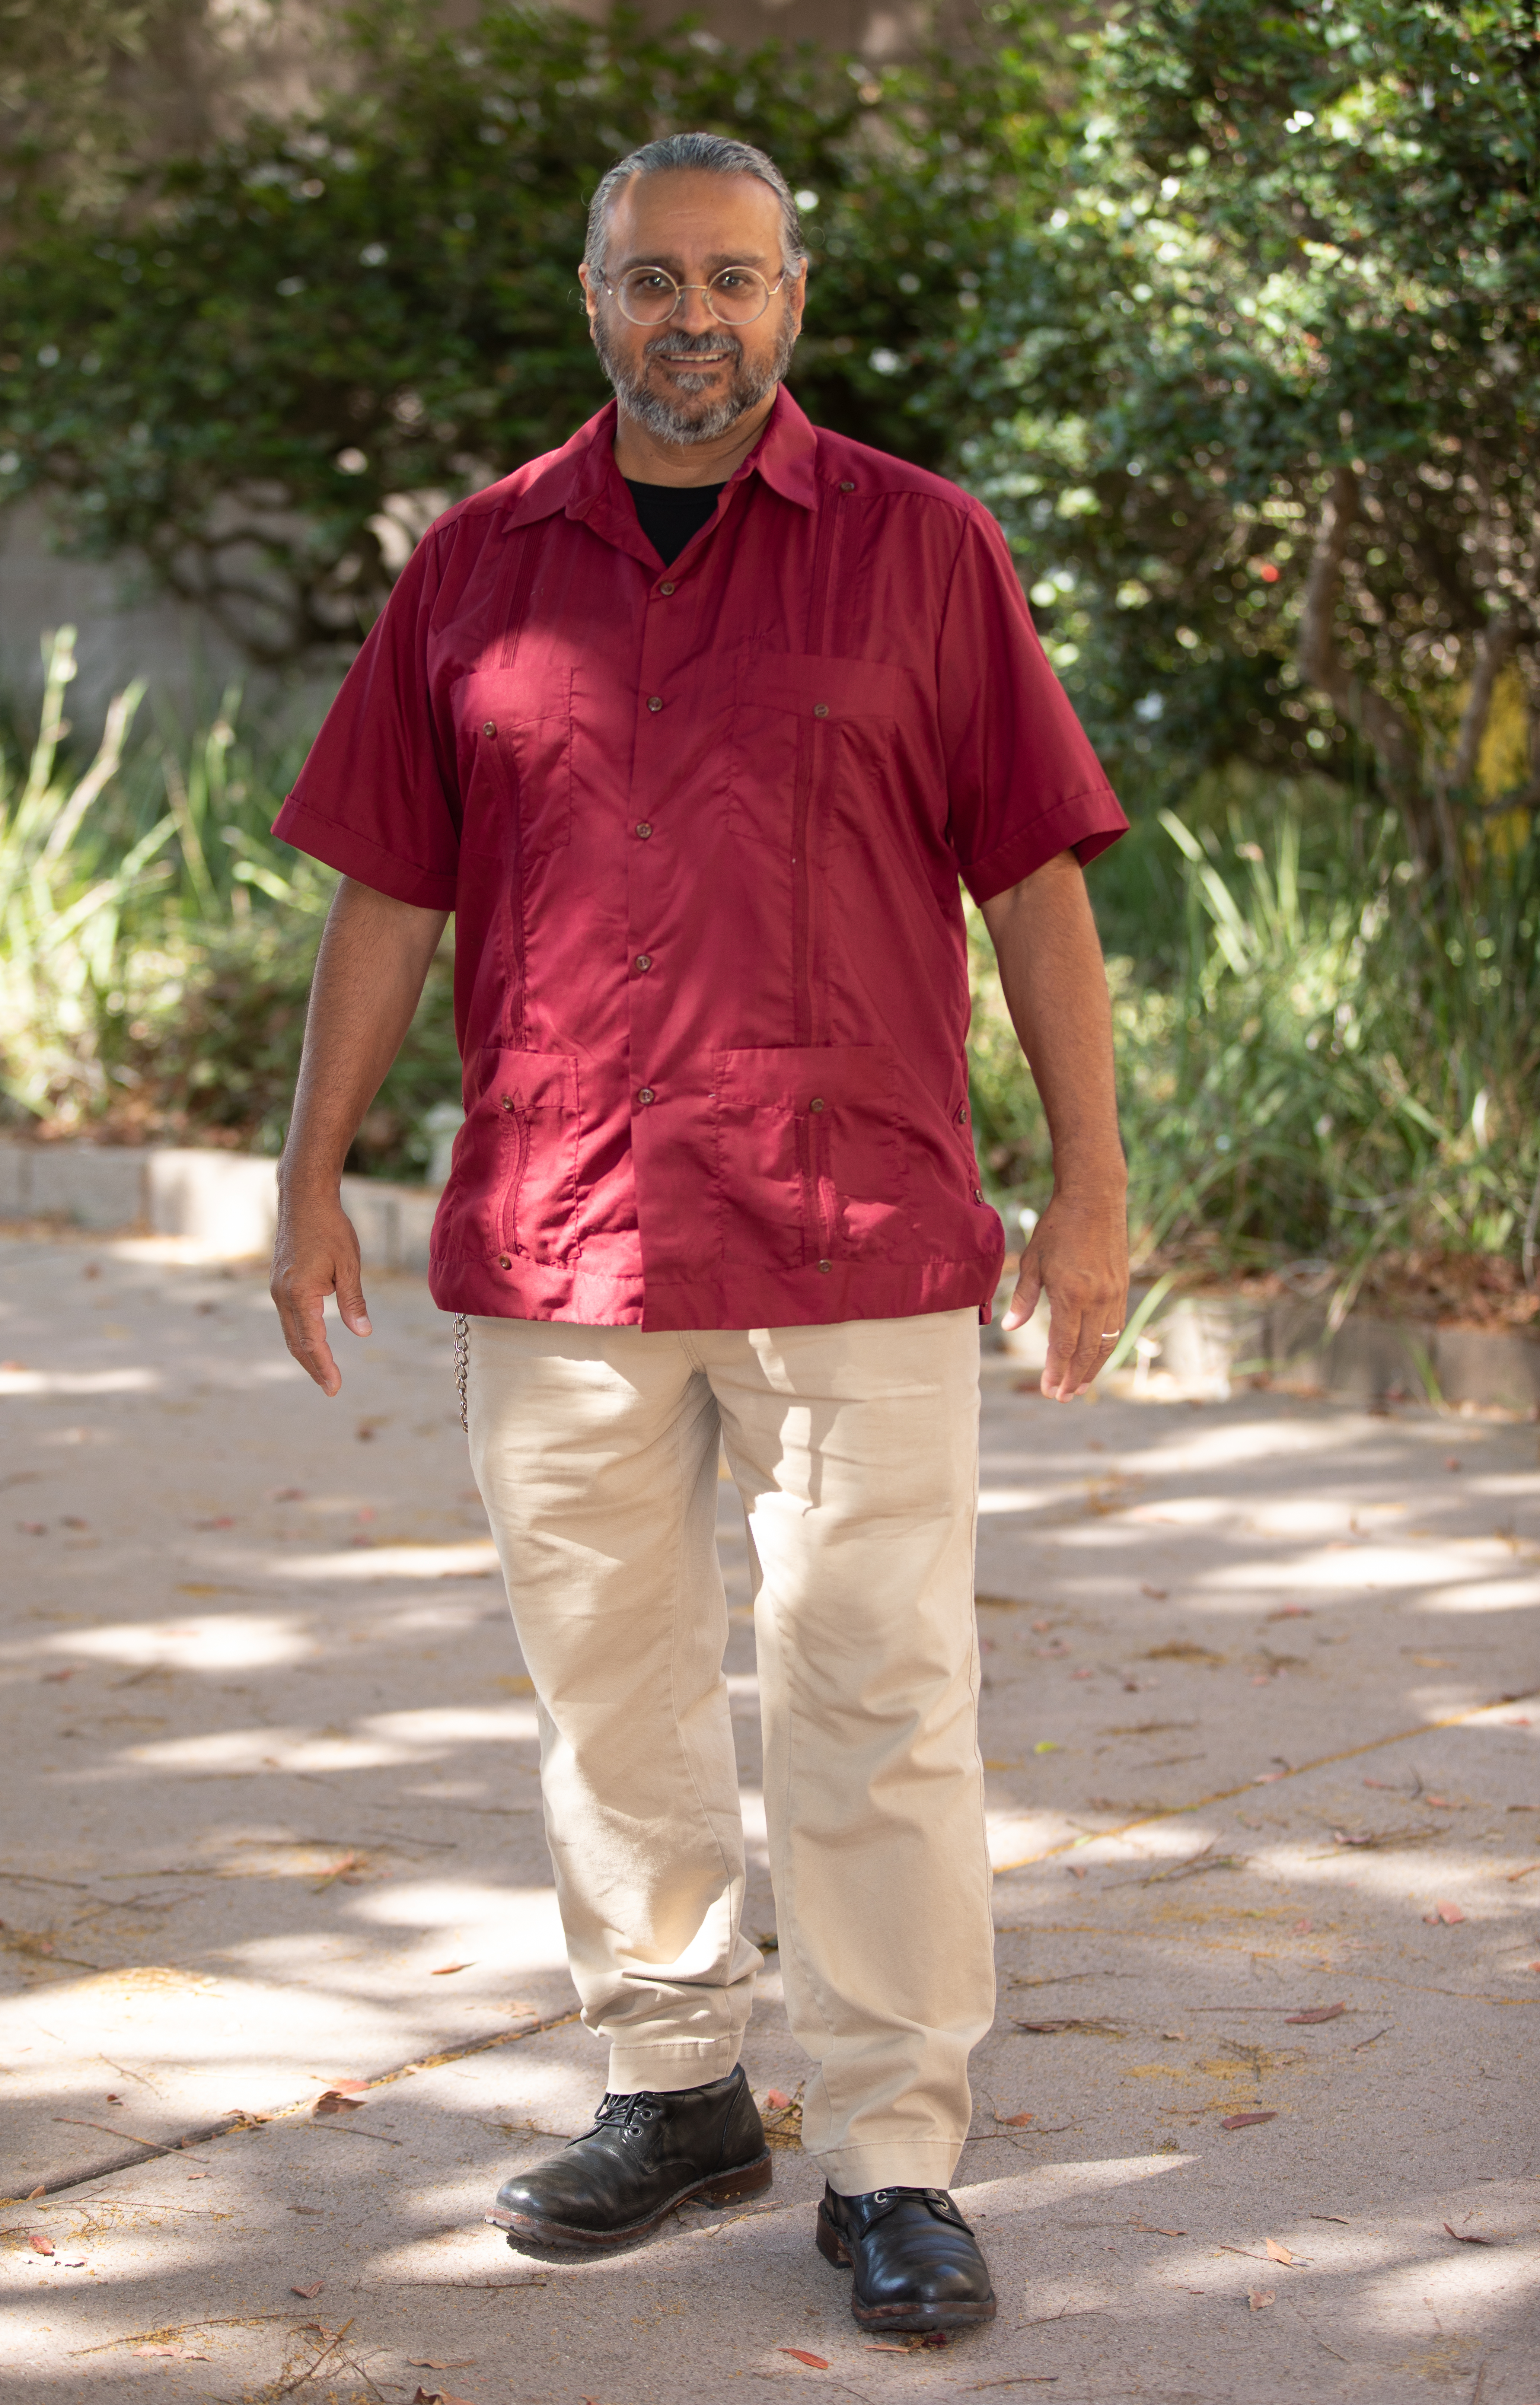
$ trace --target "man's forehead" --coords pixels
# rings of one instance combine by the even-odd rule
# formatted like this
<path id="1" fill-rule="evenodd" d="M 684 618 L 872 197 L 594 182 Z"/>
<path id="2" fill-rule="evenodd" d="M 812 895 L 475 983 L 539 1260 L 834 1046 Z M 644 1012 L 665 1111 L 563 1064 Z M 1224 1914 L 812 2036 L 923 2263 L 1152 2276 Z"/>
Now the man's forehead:
<path id="1" fill-rule="evenodd" d="M 757 176 L 674 169 L 633 177 L 615 198 L 609 217 L 612 235 L 629 247 L 639 242 L 655 247 L 661 240 L 720 255 L 721 264 L 745 257 L 745 244 L 777 250 L 780 207 L 777 194 Z"/>

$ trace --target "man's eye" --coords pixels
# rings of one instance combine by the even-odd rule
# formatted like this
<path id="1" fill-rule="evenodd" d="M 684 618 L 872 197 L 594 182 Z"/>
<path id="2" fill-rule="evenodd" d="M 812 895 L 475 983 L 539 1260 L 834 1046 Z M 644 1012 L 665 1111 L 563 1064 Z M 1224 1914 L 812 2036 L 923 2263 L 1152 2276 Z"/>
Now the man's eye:
<path id="1" fill-rule="evenodd" d="M 725 292 L 739 291 L 746 288 L 751 280 L 747 274 L 737 271 L 722 271 L 714 280 L 716 287 Z"/>
<path id="2" fill-rule="evenodd" d="M 643 271 L 627 277 L 628 288 L 638 293 L 658 293 L 669 288 L 672 280 L 659 271 Z"/>

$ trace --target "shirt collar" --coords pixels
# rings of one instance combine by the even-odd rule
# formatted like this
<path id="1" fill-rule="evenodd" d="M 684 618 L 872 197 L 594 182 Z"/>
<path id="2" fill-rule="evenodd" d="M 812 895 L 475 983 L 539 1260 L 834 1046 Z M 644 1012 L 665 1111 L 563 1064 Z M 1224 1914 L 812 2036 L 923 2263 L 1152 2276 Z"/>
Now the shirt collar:
<path id="1" fill-rule="evenodd" d="M 615 488 L 622 483 L 612 455 L 618 405 L 612 400 L 581 428 L 533 474 L 523 491 L 511 498 L 503 523 L 509 532 L 559 513 L 582 520 L 607 498 L 619 498 Z M 806 509 L 816 507 L 816 430 L 782 385 L 757 443 L 728 481 L 735 485 L 755 471 L 781 497 Z"/>

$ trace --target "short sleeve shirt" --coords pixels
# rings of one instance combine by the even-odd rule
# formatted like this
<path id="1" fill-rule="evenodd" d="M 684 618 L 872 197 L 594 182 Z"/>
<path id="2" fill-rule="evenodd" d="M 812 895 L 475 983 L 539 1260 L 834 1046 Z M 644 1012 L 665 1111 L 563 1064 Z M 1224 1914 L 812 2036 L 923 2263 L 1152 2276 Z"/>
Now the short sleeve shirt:
<path id="1" fill-rule="evenodd" d="M 811 424 L 782 388 L 758 443 L 722 489 L 710 520 L 666 568 L 645 537 L 613 457 L 613 403 L 565 444 L 449 511 L 424 537 L 355 662 L 275 825 L 281 837 L 400 901 L 456 912 L 455 985 L 466 1115 L 431 1240 L 431 1289 L 452 1312 L 666 1329 L 813 1324 L 989 1305 L 1004 1244 L 974 1165 L 965 1051 L 970 999 L 961 883 L 987 901 L 1068 848 L 1089 859 L 1127 824 L 1038 641 L 1001 533 L 982 504 L 941 479 Z"/>

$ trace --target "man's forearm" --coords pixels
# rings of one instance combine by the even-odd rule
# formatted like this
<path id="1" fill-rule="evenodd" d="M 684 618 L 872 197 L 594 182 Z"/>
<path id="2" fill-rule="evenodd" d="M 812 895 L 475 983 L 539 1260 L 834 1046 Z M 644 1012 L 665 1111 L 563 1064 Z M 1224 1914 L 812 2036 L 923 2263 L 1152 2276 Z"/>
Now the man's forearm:
<path id="1" fill-rule="evenodd" d="M 1127 1176 L 1118 1132 L 1111 1007 L 1099 942 L 1079 864 L 1069 851 L 1049 862 L 1030 878 L 982 907 L 996 952 L 1004 997 L 1043 1102 L 1053 1145 L 1056 1190 L 1124 1191 Z"/>
<path id="2" fill-rule="evenodd" d="M 1099 944 L 1078 862 L 1066 852 L 984 907 L 1008 1007 L 1044 1106 L 1054 1149 L 1054 1191 L 1025 1252 L 1004 1326 L 1013 1329 L 1030 1317 L 1043 1290 L 1049 1295 L 1051 1323 L 1043 1392 L 1063 1401 L 1084 1389 L 1109 1357 L 1122 1329 L 1127 1285 L 1127 1171 L 1118 1133 L 1110 1003 Z"/>
<path id="3" fill-rule="evenodd" d="M 271 1287 L 290 1351 L 323 1391 L 333 1396 L 343 1383 L 323 1326 L 325 1298 L 334 1296 L 342 1321 L 358 1337 L 371 1333 L 356 1233 L 340 1206 L 339 1185 L 348 1147 L 409 1027 L 448 914 L 407 906 L 344 878 L 329 914 L 314 977 L 293 1115 L 279 1170 L 279 1207 Z"/>
<path id="4" fill-rule="evenodd" d="M 320 1187 L 334 1189 L 355 1135 L 408 1030 L 448 913 L 416 908 L 344 878 L 332 903 L 316 962 L 292 1118 L 278 1174 L 286 1194 Z"/>

